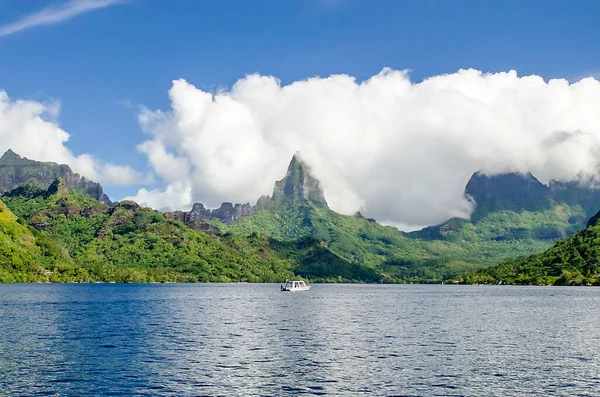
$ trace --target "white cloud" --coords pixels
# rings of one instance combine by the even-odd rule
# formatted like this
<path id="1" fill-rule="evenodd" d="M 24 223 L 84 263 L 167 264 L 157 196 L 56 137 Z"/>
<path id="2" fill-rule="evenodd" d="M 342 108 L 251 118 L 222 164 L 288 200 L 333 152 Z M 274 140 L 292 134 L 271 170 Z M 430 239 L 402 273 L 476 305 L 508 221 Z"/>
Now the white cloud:
<path id="1" fill-rule="evenodd" d="M 104 8 L 124 2 L 124 0 L 71 0 L 61 4 L 56 4 L 42 9 L 34 13 L 27 15 L 21 19 L 12 23 L 0 26 L 0 36 L 6 36 L 33 27 L 44 25 L 56 24 L 88 12 L 98 9 Z"/>
<path id="2" fill-rule="evenodd" d="M 190 168 L 189 161 L 185 158 L 178 157 L 166 151 L 162 143 L 157 141 L 148 141 L 138 146 L 138 150 L 146 154 L 152 164 L 161 164 L 160 168 L 155 169 L 156 173 L 165 181 L 170 183 L 189 179 L 189 172 Z"/>
<path id="3" fill-rule="evenodd" d="M 151 207 L 157 210 L 168 211 L 174 209 L 187 207 L 192 201 L 192 188 L 187 182 L 176 182 L 167 186 L 165 190 L 163 191 L 157 189 L 149 190 L 143 188 L 139 190 L 135 196 L 126 197 L 121 200 L 131 200 L 135 201 L 142 206 Z"/>
<path id="4" fill-rule="evenodd" d="M 87 178 L 108 185 L 129 185 L 137 183 L 149 182 L 148 177 L 143 175 L 127 166 L 111 164 L 99 160 L 88 154 L 76 156 L 67 148 L 66 143 L 69 138 L 69 134 L 58 126 L 56 119 L 60 110 L 60 105 L 56 102 L 45 104 L 36 101 L 20 100 L 11 100 L 5 91 L 0 91 L 0 155 L 10 149 L 23 156 L 40 161 L 49 161 L 68 164 L 74 170 Z"/>
<path id="5" fill-rule="evenodd" d="M 537 76 L 520 77 L 514 72 L 485 74 L 476 70 L 461 70 L 456 73 L 432 77 L 419 83 L 412 83 L 406 71 L 385 70 L 362 83 L 347 75 L 333 75 L 326 78 L 316 77 L 282 86 L 275 77 L 251 75 L 239 80 L 230 90 L 213 94 L 198 89 L 184 80 L 174 81 L 169 93 L 171 104 L 170 111 L 142 111 L 138 118 L 149 139 L 138 148 L 148 155 L 149 162 L 159 176 L 169 184 L 165 197 L 171 197 L 185 185 L 185 194 L 170 205 L 161 191 L 141 192 L 137 196 L 174 208 L 189 208 L 195 200 L 216 208 L 222 201 L 253 202 L 261 195 L 271 192 L 274 181 L 281 178 L 293 153 L 299 150 L 323 183 L 327 199 L 333 209 L 347 214 L 361 209 L 365 215 L 395 225 L 432 225 L 454 216 L 468 217 L 473 205 L 463 197 L 463 189 L 471 174 L 478 169 L 492 174 L 510 171 L 532 172 L 546 182 L 551 178 L 567 180 L 597 174 L 600 157 L 600 82 L 589 77 L 573 84 L 561 79 L 546 81 Z"/>

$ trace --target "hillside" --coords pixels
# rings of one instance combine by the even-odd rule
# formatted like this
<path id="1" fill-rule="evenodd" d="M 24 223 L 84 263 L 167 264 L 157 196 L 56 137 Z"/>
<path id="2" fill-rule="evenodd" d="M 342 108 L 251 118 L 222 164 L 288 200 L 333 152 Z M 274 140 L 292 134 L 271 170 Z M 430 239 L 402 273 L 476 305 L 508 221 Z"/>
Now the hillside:
<path id="1" fill-rule="evenodd" d="M 26 226 L 24 221 L 13 214 L 1 200 L 0 202 L 0 282 L 18 282 L 41 281 L 53 278 L 49 270 L 59 268 L 63 271 L 67 271 L 72 268 L 73 262 L 65 251 L 54 241 L 32 228 Z"/>
<path id="2" fill-rule="evenodd" d="M 202 232 L 193 230 L 178 222 L 165 218 L 163 214 L 130 202 L 122 202 L 112 208 L 78 191 L 69 191 L 62 179 L 57 179 L 46 191 L 29 185 L 6 193 L 3 198 L 7 206 L 39 232 L 63 246 L 78 267 L 77 281 L 278 281 L 292 275 L 290 262 L 282 259 L 268 248 L 240 239 L 223 239 L 212 237 Z"/>
<path id="3" fill-rule="evenodd" d="M 565 240 L 559 242 L 546 251 L 489 268 L 465 276 L 463 280 L 468 283 L 489 283 L 545 285 L 600 285 L 600 222 L 600 212 L 591 219 L 588 227 Z"/>
<path id="4" fill-rule="evenodd" d="M 283 180 L 276 183 L 273 196 L 263 208 L 229 226 L 212 221 L 212 225 L 223 231 L 236 235 L 247 235 L 253 233 L 263 233 L 279 241 L 294 241 L 298 239 L 309 238 L 320 242 L 339 257 L 382 274 L 382 280 L 410 282 L 439 282 L 450 276 L 499 263 L 504 260 L 543 251 L 573 229 L 569 220 L 583 218 L 581 212 L 564 205 L 557 209 L 552 207 L 538 211 L 512 211 L 508 210 L 490 211 L 475 222 L 459 219 L 453 219 L 439 226 L 412 233 L 403 233 L 393 227 L 381 225 L 360 215 L 348 216 L 338 214 L 328 208 L 320 187 L 310 174 L 310 167 L 294 157 Z M 307 175 L 311 182 L 294 185 L 297 175 Z"/>
<path id="5" fill-rule="evenodd" d="M 59 177 L 46 191 L 27 184 L 4 194 L 3 199 L 15 214 L 31 225 L 29 229 L 63 249 L 71 264 L 68 270 L 54 263 L 50 267 L 54 272 L 50 279 L 57 281 L 114 281 L 123 282 L 178 281 L 228 282 L 232 281 L 277 282 L 296 275 L 316 280 L 380 281 L 381 276 L 339 257 L 331 252 L 318 241 L 308 238 L 292 242 L 280 242 L 257 233 L 242 236 L 228 233 L 214 236 L 188 227 L 179 221 L 170 218 L 161 213 L 129 201 L 120 202 L 112 208 L 78 191 L 72 192 Z M 30 268 L 16 273 L 31 274 Z"/>
<path id="6" fill-rule="evenodd" d="M 547 186 L 538 181 L 533 175 L 513 173 L 491 176 L 475 172 L 465 187 L 465 196 L 477 203 L 471 220 L 455 219 L 411 233 L 403 233 L 394 228 L 381 225 L 358 214 L 354 217 L 337 214 L 328 207 L 323 190 L 318 180 L 313 177 L 309 166 L 296 154 L 292 159 L 283 179 L 276 182 L 271 196 L 262 196 L 255 206 L 225 203 L 217 210 L 206 210 L 201 203 L 196 203 L 190 212 L 171 213 L 167 215 L 182 221 L 190 227 L 209 232 L 246 236 L 253 233 L 264 234 L 275 240 L 291 243 L 308 238 L 319 242 L 334 254 L 347 261 L 381 274 L 382 280 L 411 282 L 440 282 L 446 277 L 497 264 L 507 260 L 543 251 L 559 240 L 575 233 L 583 228 L 592 208 L 600 208 L 600 193 L 595 187 L 553 181 Z M 222 212 L 222 208 L 235 210 Z"/>
<path id="7" fill-rule="evenodd" d="M 558 241 L 580 230 L 599 197 L 595 188 L 552 181 L 550 187 L 543 185 L 532 175 L 510 174 L 491 176 L 475 173 L 467 185 L 464 193 L 478 204 L 472 220 L 456 219 L 412 233 L 405 233 L 367 218 L 358 213 L 354 216 L 341 215 L 330 209 L 319 181 L 312 176 L 311 169 L 297 154 L 293 158 L 283 179 L 275 183 L 272 196 L 262 196 L 255 206 L 225 203 L 218 210 L 208 210 L 197 202 L 190 212 L 161 213 L 130 202 L 122 202 L 112 207 L 89 196 L 89 192 L 58 178 L 46 189 L 30 184 L 21 185 L 5 193 L 2 198 L 15 215 L 22 219 L 20 227 L 53 244 L 63 255 L 62 261 L 50 263 L 52 279 L 58 281 L 279 281 L 288 277 L 299 276 L 315 281 L 407 282 L 439 282 L 517 258 L 544 251 Z M 15 273 L 34 274 L 33 267 Z"/>

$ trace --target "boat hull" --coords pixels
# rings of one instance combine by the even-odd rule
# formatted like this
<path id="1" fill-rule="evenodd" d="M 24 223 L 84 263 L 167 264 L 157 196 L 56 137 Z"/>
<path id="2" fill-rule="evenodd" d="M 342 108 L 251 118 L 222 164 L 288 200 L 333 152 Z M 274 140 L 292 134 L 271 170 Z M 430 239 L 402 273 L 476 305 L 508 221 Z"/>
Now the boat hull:
<path id="1" fill-rule="evenodd" d="M 281 289 L 281 291 L 286 292 L 299 292 L 306 291 L 310 290 L 310 286 L 305 286 L 307 287 L 297 288 L 285 288 Z"/>
<path id="2" fill-rule="evenodd" d="M 286 292 L 297 292 L 308 291 L 310 288 L 305 282 L 300 280 L 298 281 L 286 280 L 285 284 L 281 284 L 280 286 L 280 290 Z"/>

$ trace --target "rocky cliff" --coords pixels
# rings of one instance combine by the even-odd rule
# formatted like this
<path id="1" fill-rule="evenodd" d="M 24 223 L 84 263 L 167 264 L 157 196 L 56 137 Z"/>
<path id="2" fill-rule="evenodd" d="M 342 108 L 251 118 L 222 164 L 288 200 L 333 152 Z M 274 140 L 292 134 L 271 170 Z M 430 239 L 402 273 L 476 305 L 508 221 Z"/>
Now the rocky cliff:
<path id="1" fill-rule="evenodd" d="M 88 194 L 92 197 L 108 205 L 112 205 L 111 201 L 104 192 L 100 184 L 87 179 L 72 171 L 68 165 L 49 162 L 40 162 L 22 157 L 9 149 L 0 159 L 0 195 L 17 187 L 24 184 L 30 184 L 46 190 L 59 176 L 64 181 L 67 187 L 81 190 Z"/>
<path id="2" fill-rule="evenodd" d="M 547 209 L 552 207 L 552 201 L 550 195 L 550 189 L 534 177 L 531 173 L 525 174 L 515 173 L 511 173 L 489 176 L 477 171 L 472 176 L 468 182 L 465 189 L 465 194 L 476 202 L 476 207 L 471 217 L 475 221 L 491 212 L 503 210 L 518 211 L 522 210 L 535 211 Z"/>
<path id="3" fill-rule="evenodd" d="M 183 212 L 179 211 L 167 213 L 167 216 L 181 221 L 189 227 L 207 232 L 213 232 L 215 228 L 205 222 L 214 218 L 225 224 L 230 224 L 236 222 L 242 217 L 251 215 L 253 210 L 249 203 L 243 204 L 233 204 L 229 202 L 225 202 L 218 208 L 213 210 L 205 208 L 202 203 L 195 203 L 190 212 Z"/>
<path id="4" fill-rule="evenodd" d="M 600 207 L 600 189 L 598 183 L 582 183 L 578 181 L 564 182 L 551 180 L 548 186 L 544 185 L 534 176 L 530 173 L 526 174 L 511 173 L 489 176 L 476 171 L 466 185 L 465 194 L 474 200 L 476 204 L 476 208 L 471 217 L 474 222 L 489 213 L 502 210 L 517 211 L 542 211 L 553 207 L 558 204 L 566 204 L 570 206 L 581 206 L 588 218 L 595 214 Z"/>
<path id="5" fill-rule="evenodd" d="M 310 167 L 301 159 L 298 152 L 293 157 L 288 167 L 286 175 L 282 180 L 275 182 L 272 198 L 273 201 L 278 200 L 284 197 L 294 199 L 302 199 L 312 201 L 321 205 L 328 207 L 327 203 L 324 196 L 324 192 L 318 180 L 312 175 Z"/>

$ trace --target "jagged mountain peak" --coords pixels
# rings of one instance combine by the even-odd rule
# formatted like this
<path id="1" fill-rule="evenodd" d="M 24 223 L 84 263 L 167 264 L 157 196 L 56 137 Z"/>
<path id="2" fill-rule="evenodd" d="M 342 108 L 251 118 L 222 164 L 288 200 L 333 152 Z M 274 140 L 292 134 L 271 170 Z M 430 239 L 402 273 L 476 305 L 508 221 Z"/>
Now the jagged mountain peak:
<path id="1" fill-rule="evenodd" d="M 8 149 L 0 158 L 0 161 L 15 160 L 19 160 L 23 158 L 18 154 L 16 153 L 11 149 Z"/>
<path id="2" fill-rule="evenodd" d="M 290 198 L 295 199 L 299 198 L 315 202 L 328 207 L 320 181 L 312 175 L 311 167 L 302 159 L 300 153 L 296 152 L 292 157 L 285 176 L 282 180 L 275 182 L 272 200 L 278 200 L 284 198 Z"/>
<path id="3" fill-rule="evenodd" d="M 179 211 L 168 213 L 173 218 L 180 220 L 190 227 L 203 230 L 207 225 L 206 220 L 217 219 L 225 224 L 230 225 L 245 217 L 251 216 L 253 213 L 270 208 L 270 204 L 283 199 L 298 199 L 310 201 L 328 208 L 320 183 L 312 174 L 310 166 L 302 159 L 300 153 L 296 152 L 293 156 L 289 165 L 285 176 L 282 180 L 275 182 L 273 196 L 263 195 L 257 200 L 256 205 L 252 206 L 248 203 L 242 204 L 234 204 L 224 201 L 218 209 L 208 209 L 201 203 L 195 203 L 190 212 L 183 212 Z"/>

